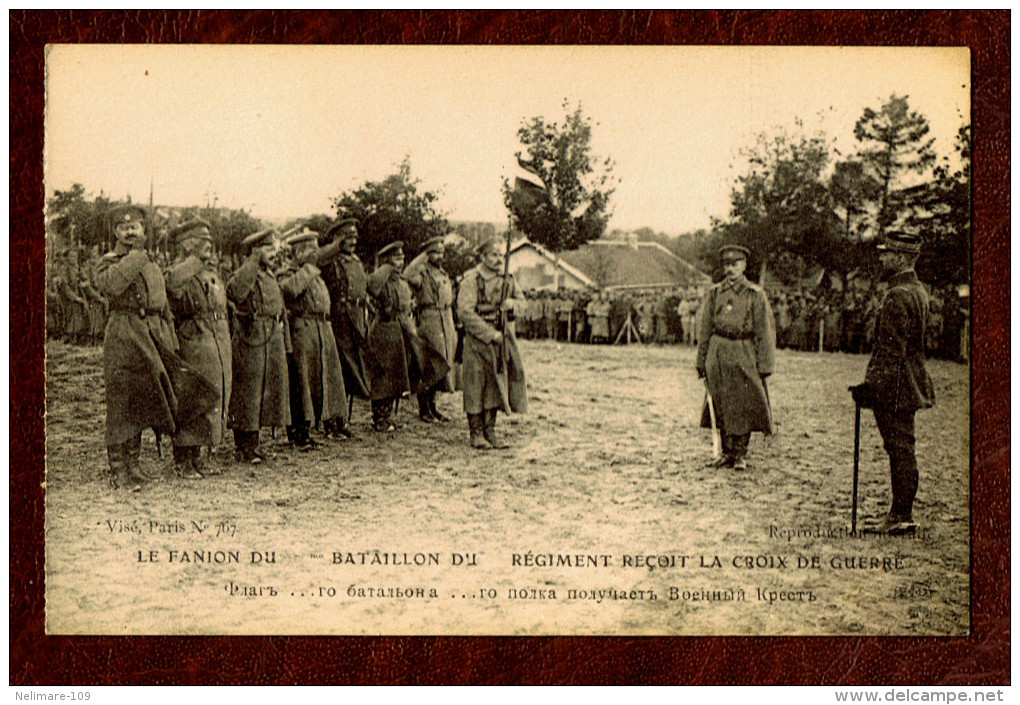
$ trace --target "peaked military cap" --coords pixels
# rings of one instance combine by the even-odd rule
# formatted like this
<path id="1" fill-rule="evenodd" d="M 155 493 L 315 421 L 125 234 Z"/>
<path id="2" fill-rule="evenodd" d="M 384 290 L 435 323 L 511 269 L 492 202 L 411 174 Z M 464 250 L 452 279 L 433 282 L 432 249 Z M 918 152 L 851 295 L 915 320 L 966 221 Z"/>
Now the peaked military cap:
<path id="1" fill-rule="evenodd" d="M 900 231 L 894 231 L 885 234 L 884 238 L 877 246 L 878 251 L 887 251 L 900 252 L 908 254 L 919 254 L 921 247 L 921 238 L 916 235 Z"/>
<path id="2" fill-rule="evenodd" d="M 318 236 L 317 232 L 306 227 L 285 239 L 285 244 L 292 247 L 298 244 L 310 241 L 317 241 Z"/>
<path id="3" fill-rule="evenodd" d="M 180 224 L 169 233 L 172 242 L 178 243 L 197 238 L 212 241 L 210 232 L 211 226 L 209 222 L 201 218 L 192 218 Z"/>
<path id="4" fill-rule="evenodd" d="M 330 240 L 334 239 L 338 236 L 344 236 L 340 239 L 346 239 L 347 235 L 344 234 L 344 228 L 348 225 L 354 225 L 356 227 L 360 225 L 359 221 L 355 218 L 351 217 L 343 218 L 329 228 L 326 233 L 326 238 Z"/>
<path id="5" fill-rule="evenodd" d="M 734 244 L 727 244 L 720 247 L 718 253 L 720 260 L 722 260 L 727 252 L 734 252 L 742 256 L 745 260 L 749 258 L 750 252 L 748 249 L 742 246 Z"/>
<path id="6" fill-rule="evenodd" d="M 116 228 L 119 224 L 134 222 L 139 222 L 144 224 L 146 217 L 145 211 L 142 207 L 132 204 L 124 204 L 112 208 L 109 212 L 109 216 L 111 227 Z"/>
<path id="7" fill-rule="evenodd" d="M 391 257 L 398 254 L 403 255 L 403 241 L 398 240 L 387 245 L 378 251 L 377 256 L 380 258 Z"/>
<path id="8" fill-rule="evenodd" d="M 274 228 L 267 228 L 250 235 L 243 240 L 243 245 L 250 248 L 260 247 L 269 243 L 274 239 L 276 234 Z"/>
<path id="9" fill-rule="evenodd" d="M 428 240 L 424 243 L 422 251 L 429 252 L 435 249 L 441 245 L 445 246 L 445 236 L 437 236 Z"/>
<path id="10" fill-rule="evenodd" d="M 480 257 L 489 251 L 501 252 L 499 245 L 500 241 L 494 238 L 491 238 L 483 241 L 475 248 L 475 254 Z"/>

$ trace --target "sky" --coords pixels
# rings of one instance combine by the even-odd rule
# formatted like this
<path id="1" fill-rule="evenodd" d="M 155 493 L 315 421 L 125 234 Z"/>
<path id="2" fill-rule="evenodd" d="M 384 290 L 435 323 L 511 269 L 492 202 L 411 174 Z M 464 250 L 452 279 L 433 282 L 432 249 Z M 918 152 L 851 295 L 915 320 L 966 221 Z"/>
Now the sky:
<path id="1" fill-rule="evenodd" d="M 81 181 L 90 193 L 147 202 L 151 184 L 157 205 L 200 205 L 209 200 L 271 219 L 333 213 L 330 198 L 393 173 L 406 154 L 424 187 L 440 191 L 439 208 L 451 220 L 504 222 L 507 217 L 499 186 L 512 165 L 518 126 L 536 116 L 562 123 L 564 99 L 593 120 L 592 152 L 614 159 L 617 184 L 609 229 L 651 228 L 671 235 L 709 226 L 712 217 L 726 217 L 733 179 L 742 171 L 741 153 L 763 131 L 792 128 L 799 117 L 808 132 L 823 130 L 845 156 L 856 150 L 852 127 L 867 106 L 878 110 L 892 93 L 909 96 L 909 105 L 928 119 L 939 155 L 950 155 L 957 128 L 970 122 L 970 56 L 966 49 L 938 48 L 229 46 L 220 45 L 51 45 L 47 51 L 45 166 L 47 195 Z"/>

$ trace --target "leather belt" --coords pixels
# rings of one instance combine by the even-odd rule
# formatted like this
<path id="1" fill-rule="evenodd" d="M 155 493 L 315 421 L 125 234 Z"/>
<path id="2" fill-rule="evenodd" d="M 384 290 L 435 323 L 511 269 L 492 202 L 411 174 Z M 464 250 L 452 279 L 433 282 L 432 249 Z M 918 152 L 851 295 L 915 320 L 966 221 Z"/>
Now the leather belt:
<path id="1" fill-rule="evenodd" d="M 157 317 L 162 315 L 162 309 L 147 309 L 143 307 L 135 308 L 113 308 L 111 312 L 120 312 L 134 314 L 141 318 L 152 317 Z"/>
<path id="2" fill-rule="evenodd" d="M 297 312 L 293 314 L 295 318 L 302 318 L 326 321 L 326 322 L 330 321 L 330 317 L 328 313 L 312 312 Z"/>
<path id="3" fill-rule="evenodd" d="M 730 332 L 715 330 L 712 334 L 731 340 L 750 340 L 755 338 L 755 334 L 752 332 L 728 333 Z"/>

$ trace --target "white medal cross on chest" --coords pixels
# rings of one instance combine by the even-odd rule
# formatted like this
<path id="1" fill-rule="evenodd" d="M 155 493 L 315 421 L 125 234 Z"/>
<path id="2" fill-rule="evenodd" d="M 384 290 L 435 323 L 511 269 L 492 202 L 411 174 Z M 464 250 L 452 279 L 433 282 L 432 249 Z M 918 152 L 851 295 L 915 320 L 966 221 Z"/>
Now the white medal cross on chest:
<path id="1" fill-rule="evenodd" d="M 724 309 L 725 312 L 728 313 L 732 311 L 734 307 L 732 301 L 727 300 L 725 304 Z"/>

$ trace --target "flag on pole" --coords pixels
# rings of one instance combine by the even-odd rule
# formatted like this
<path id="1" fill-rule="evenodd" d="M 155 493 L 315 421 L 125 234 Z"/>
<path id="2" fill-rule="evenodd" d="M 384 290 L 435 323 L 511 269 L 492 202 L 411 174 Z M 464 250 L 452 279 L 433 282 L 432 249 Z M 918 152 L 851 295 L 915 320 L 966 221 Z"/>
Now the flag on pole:
<path id="1" fill-rule="evenodd" d="M 530 208 L 539 203 L 549 200 L 549 193 L 535 166 L 518 156 L 514 177 L 514 197 L 518 207 L 522 209 Z"/>

